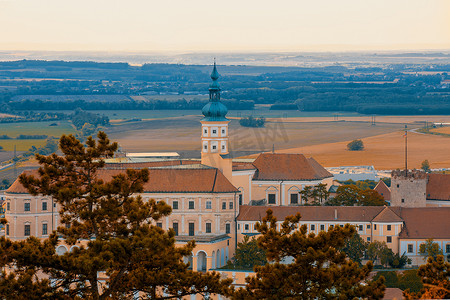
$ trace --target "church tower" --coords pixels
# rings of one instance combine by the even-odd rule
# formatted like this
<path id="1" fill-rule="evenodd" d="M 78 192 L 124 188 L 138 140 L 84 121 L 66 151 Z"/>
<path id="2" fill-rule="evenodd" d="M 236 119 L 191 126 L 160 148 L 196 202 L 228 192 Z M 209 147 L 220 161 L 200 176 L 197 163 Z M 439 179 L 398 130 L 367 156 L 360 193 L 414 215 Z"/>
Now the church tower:
<path id="1" fill-rule="evenodd" d="M 226 117 L 228 110 L 224 104 L 220 100 L 220 86 L 218 82 L 219 74 L 217 70 L 215 60 L 214 65 L 211 75 L 212 82 L 209 87 L 209 102 L 202 108 L 202 113 L 205 117 L 201 120 L 202 128 L 202 145 L 201 160 L 202 164 L 217 168 L 231 181 L 232 164 L 230 156 L 229 158 L 228 139 L 228 125 L 230 121 Z"/>

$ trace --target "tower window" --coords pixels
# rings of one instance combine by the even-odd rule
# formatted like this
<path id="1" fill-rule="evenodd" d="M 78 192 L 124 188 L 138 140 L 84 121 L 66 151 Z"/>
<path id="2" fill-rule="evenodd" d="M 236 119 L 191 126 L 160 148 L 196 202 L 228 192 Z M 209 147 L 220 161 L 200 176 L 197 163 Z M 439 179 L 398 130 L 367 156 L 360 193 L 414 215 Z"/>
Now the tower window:
<path id="1" fill-rule="evenodd" d="M 225 150 L 225 145 L 222 145 L 222 149 Z"/>
<path id="2" fill-rule="evenodd" d="M 207 145 L 204 145 L 204 149 L 206 150 L 207 149 Z"/>
<path id="3" fill-rule="evenodd" d="M 403 199 L 401 199 L 401 202 L 404 203 L 406 201 Z"/>
<path id="4" fill-rule="evenodd" d="M 214 129 L 212 133 L 215 134 L 218 132 L 215 130 Z"/>
<path id="5" fill-rule="evenodd" d="M 207 129 L 206 130 L 205 128 L 204 133 L 207 134 Z"/>
<path id="6" fill-rule="evenodd" d="M 214 145 L 213 144 L 212 149 L 216 149 L 216 146 Z"/>
<path id="7" fill-rule="evenodd" d="M 231 226 L 228 222 L 226 225 L 225 223 L 225 228 L 226 234 L 229 234 L 231 231 Z"/>
<path id="8" fill-rule="evenodd" d="M 222 134 L 225 134 L 225 129 L 222 129 Z"/>

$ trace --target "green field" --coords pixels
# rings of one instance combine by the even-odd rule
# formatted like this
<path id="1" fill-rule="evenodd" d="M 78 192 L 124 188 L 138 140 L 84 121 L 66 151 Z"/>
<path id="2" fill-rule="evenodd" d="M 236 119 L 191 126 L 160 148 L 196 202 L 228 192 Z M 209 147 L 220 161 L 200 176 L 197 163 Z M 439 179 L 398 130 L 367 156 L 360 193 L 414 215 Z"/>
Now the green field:
<path id="1" fill-rule="evenodd" d="M 43 122 L 40 122 L 0 123 L 0 135 L 7 135 L 12 138 L 16 137 L 19 135 L 46 135 L 50 136 L 59 137 L 63 134 L 75 133 L 75 129 L 71 126 L 73 125 L 68 121 L 47 121 Z M 1 145 L 9 140 L 0 140 L 0 145 Z M 49 125 L 56 122 L 57 126 L 49 126 Z"/>
<path id="2" fill-rule="evenodd" d="M 16 146 L 16 151 L 25 151 L 29 150 L 32 146 L 36 146 L 34 147 L 38 148 L 45 145 L 47 140 L 43 139 L 38 139 L 40 140 L 32 139 L 27 139 L 19 140 L 13 139 L 9 139 L 7 140 L 0 140 L 0 146 L 2 146 L 4 151 L 14 151 L 14 146 Z"/>

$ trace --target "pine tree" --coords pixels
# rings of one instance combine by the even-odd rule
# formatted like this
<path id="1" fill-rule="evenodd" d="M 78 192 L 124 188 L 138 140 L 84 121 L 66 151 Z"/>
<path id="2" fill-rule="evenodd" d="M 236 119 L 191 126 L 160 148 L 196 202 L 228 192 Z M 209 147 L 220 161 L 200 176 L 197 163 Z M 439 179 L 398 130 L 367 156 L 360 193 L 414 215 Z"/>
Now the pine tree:
<path id="1" fill-rule="evenodd" d="M 277 230 L 277 220 L 269 209 L 261 224 L 257 223 L 256 228 L 262 234 L 258 239 L 259 246 L 266 250 L 268 260 L 272 263 L 261 266 L 255 267 L 256 275 L 246 278 L 247 284 L 245 289 L 241 288 L 235 292 L 232 299 L 349 299 L 354 298 L 381 299 L 384 294 L 384 278 L 374 281 L 366 280 L 372 268 L 371 262 L 360 268 L 358 264 L 346 258 L 346 254 L 340 251 L 344 245 L 346 240 L 354 234 L 355 230 L 353 226 L 347 225 L 342 228 L 338 226 L 331 228 L 327 231 L 323 231 L 316 235 L 312 233 L 307 234 L 306 224 L 296 229 L 301 215 L 287 217 L 281 226 L 281 230 Z M 292 264 L 282 263 L 287 259 L 293 259 Z"/>
<path id="2" fill-rule="evenodd" d="M 109 181 L 104 181 L 101 176 L 105 164 L 103 158 L 112 157 L 118 146 L 110 142 L 105 133 L 99 132 L 96 140 L 89 136 L 85 146 L 72 135 L 60 137 L 60 148 L 64 155 L 36 156 L 41 166 L 38 177 L 21 174 L 20 181 L 32 195 L 50 195 L 61 207 L 60 213 L 62 226 L 46 240 L 41 241 L 32 237 L 24 241 L 12 242 L 4 238 L 0 240 L 2 258 L 1 265 L 16 268 L 7 277 L 5 272 L 0 280 L 0 291 L 13 292 L 13 287 L 24 281 L 29 287 L 26 291 L 33 292 L 32 296 L 51 299 L 59 297 L 91 299 L 131 298 L 138 293 L 144 293 L 146 297 L 153 299 L 171 299 L 193 294 L 220 294 L 227 295 L 230 291 L 231 280 L 221 280 L 219 273 L 202 273 L 188 270 L 188 265 L 183 262 L 183 257 L 191 255 L 196 243 L 192 241 L 181 247 L 175 247 L 175 234 L 173 230 L 165 231 L 155 225 L 157 221 L 171 213 L 171 207 L 162 201 L 157 203 L 153 200 L 145 202 L 136 194 L 142 192 L 144 183 L 148 181 L 149 169 L 133 170 L 129 169 L 116 175 Z M 76 244 L 80 247 L 59 257 L 55 252 L 55 248 L 62 242 L 59 236 L 63 237 L 65 243 L 72 245 Z M 37 272 L 52 280 L 38 280 Z M 13 298 L 13 294 L 7 294 L 7 298 Z"/>
<path id="3" fill-rule="evenodd" d="M 439 255 L 435 258 L 431 257 L 433 256 L 428 257 L 427 264 L 420 266 L 418 274 L 422 279 L 424 286 L 418 293 L 412 293 L 408 290 L 404 291 L 404 295 L 406 299 L 450 299 L 450 263 L 445 262 L 443 255 Z"/>

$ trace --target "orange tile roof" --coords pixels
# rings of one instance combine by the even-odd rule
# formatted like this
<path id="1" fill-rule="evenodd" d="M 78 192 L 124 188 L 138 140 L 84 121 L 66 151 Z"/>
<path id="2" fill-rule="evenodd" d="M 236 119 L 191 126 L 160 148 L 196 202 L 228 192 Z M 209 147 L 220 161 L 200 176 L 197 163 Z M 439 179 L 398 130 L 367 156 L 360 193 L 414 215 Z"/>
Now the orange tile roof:
<path id="1" fill-rule="evenodd" d="M 380 180 L 376 186 L 375 186 L 374 190 L 378 192 L 382 197 L 383 195 L 384 200 L 389 201 L 390 201 L 391 196 L 391 192 L 390 189 L 383 180 Z"/>
<path id="2" fill-rule="evenodd" d="M 232 165 L 232 169 L 233 171 L 246 170 L 254 170 L 256 169 L 254 165 L 252 163 L 248 162 L 233 162 Z"/>
<path id="3" fill-rule="evenodd" d="M 371 221 L 376 222 L 402 222 L 403 220 L 394 212 L 388 207 L 386 207 Z"/>
<path id="4" fill-rule="evenodd" d="M 240 207 L 239 214 L 237 218 L 240 221 L 260 221 L 265 216 L 268 209 L 272 209 L 275 217 L 279 220 L 283 220 L 288 216 L 294 215 L 300 213 L 302 217 L 300 221 L 321 221 L 364 222 L 369 222 L 385 208 L 381 206 L 370 206 L 366 207 L 360 206 L 356 207 L 350 206 L 275 206 L 254 206 L 244 205 Z"/>
<path id="5" fill-rule="evenodd" d="M 436 239 L 450 239 L 450 207 L 404 208 L 398 207 L 397 209 L 400 217 L 405 221 L 405 225 L 398 237 L 409 239 L 427 239 L 431 238 Z"/>
<path id="6" fill-rule="evenodd" d="M 160 169 L 149 169 L 149 181 L 144 184 L 144 192 L 153 193 L 233 193 L 238 191 L 222 173 L 216 169 L 211 168 L 187 169 L 180 169 L 172 168 L 168 169 L 162 168 Z M 113 169 L 103 169 L 98 171 L 98 178 L 107 181 L 111 180 L 112 176 L 125 172 L 125 170 Z M 9 193 L 28 193 L 17 179 L 6 192 Z M 37 170 L 33 170 L 33 175 L 38 175 Z M 29 174 L 30 172 L 25 172 Z"/>
<path id="7" fill-rule="evenodd" d="M 427 200 L 450 200 L 450 175 L 446 174 L 428 174 L 428 180 L 426 190 Z"/>
<path id="8" fill-rule="evenodd" d="M 125 169 L 129 168 L 134 169 L 138 169 L 156 167 L 172 166 L 183 165 L 199 164 L 199 160 L 163 160 L 161 161 L 140 162 L 120 163 L 106 163 L 105 166 L 106 169 Z"/>
<path id="9" fill-rule="evenodd" d="M 257 159 L 253 163 L 257 170 L 254 176 L 254 180 L 318 180 L 334 176 L 327 171 L 312 158 L 307 159 L 304 155 L 300 154 L 263 153 L 259 155 Z"/>

